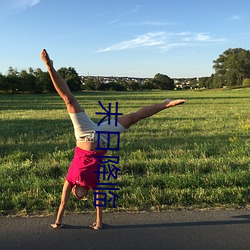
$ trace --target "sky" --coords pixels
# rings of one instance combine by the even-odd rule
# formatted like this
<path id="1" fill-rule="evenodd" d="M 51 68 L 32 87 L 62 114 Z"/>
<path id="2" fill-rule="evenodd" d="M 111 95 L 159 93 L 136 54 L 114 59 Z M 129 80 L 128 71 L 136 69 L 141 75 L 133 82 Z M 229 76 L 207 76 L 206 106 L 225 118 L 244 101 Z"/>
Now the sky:
<path id="1" fill-rule="evenodd" d="M 242 48 L 250 51 L 250 0 L 211 0 L 207 1 L 197 0 L 128 0 L 124 1 L 110 0 L 0 0 L 0 73 L 6 75 L 10 66 L 19 71 L 30 68 L 46 70 L 40 58 L 40 51 L 45 48 L 54 62 L 55 68 L 68 67 L 74 67 L 79 75 L 105 76 L 153 77 L 158 73 L 167 75 L 172 78 L 184 78 L 209 76 L 214 73 L 213 62 L 226 50 L 230 48 Z"/>

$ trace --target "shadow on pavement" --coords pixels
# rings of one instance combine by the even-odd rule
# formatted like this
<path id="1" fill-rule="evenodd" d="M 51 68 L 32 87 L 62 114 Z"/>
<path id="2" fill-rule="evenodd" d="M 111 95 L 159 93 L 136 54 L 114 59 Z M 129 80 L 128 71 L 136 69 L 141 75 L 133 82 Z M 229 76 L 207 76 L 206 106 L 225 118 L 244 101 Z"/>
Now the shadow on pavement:
<path id="1" fill-rule="evenodd" d="M 122 225 L 116 226 L 105 224 L 103 228 L 106 229 L 134 229 L 139 228 L 137 229 L 148 228 L 167 228 L 174 227 L 172 228 L 183 227 L 190 227 L 209 226 L 214 226 L 233 225 L 246 224 L 250 224 L 250 215 L 244 215 L 240 216 L 236 216 L 231 218 L 243 218 L 239 220 L 215 221 L 206 221 L 190 222 L 170 223 L 156 224 L 152 224 L 126 225 Z"/>

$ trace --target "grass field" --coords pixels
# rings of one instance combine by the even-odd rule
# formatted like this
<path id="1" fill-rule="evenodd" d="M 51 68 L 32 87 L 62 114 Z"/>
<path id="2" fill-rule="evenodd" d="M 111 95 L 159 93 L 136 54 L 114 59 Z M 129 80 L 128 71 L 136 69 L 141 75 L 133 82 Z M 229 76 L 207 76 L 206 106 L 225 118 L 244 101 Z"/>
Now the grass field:
<path id="1" fill-rule="evenodd" d="M 150 210 L 157 211 L 167 209 L 196 208 L 236 208 L 250 206 L 250 89 L 235 89 L 231 90 L 184 91 L 130 92 L 85 92 L 76 94 L 77 98 L 92 119 L 97 122 L 102 118 L 94 113 L 103 111 L 98 104 L 99 99 L 104 104 L 112 103 L 114 107 L 116 100 L 119 104 L 119 111 L 125 114 L 137 110 L 142 106 L 161 102 L 168 97 L 175 98 L 186 98 L 187 104 L 166 110 L 140 122 L 121 135 L 120 151 L 110 151 L 108 155 L 119 156 L 121 173 L 116 181 L 120 190 L 115 193 L 120 196 L 116 201 L 116 208 L 112 209 L 112 203 L 107 205 L 106 211 L 129 210 Z M 65 176 L 73 155 L 75 143 L 72 125 L 62 101 L 57 95 L 0 95 L 0 138 L 0 214 L 32 214 L 56 212 L 59 204 L 61 191 Z M 66 210 L 73 212 L 94 210 L 92 193 L 88 202 L 78 201 L 72 196 Z"/>

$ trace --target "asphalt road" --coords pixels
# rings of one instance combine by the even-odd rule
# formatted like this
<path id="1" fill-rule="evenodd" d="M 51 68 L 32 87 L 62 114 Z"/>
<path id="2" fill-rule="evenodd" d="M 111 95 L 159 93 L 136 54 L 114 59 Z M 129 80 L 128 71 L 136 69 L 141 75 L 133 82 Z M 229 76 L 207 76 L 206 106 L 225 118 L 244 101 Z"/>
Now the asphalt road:
<path id="1" fill-rule="evenodd" d="M 54 216 L 42 217 L 30 217 L 26 218 L 20 217 L 0 217 L 0 250 L 7 250 L 14 249 L 37 250 L 44 249 L 48 250 L 52 249 L 89 250 L 155 250 L 188 249 L 203 250 L 207 249 L 216 250 L 231 250 L 250 249 L 250 210 L 222 210 L 218 211 L 186 211 L 151 213 L 104 213 L 104 229 L 97 231 L 88 227 L 92 222 L 94 218 L 94 214 L 87 214 L 65 215 L 64 220 L 65 227 L 62 229 L 54 229 L 50 228 L 50 223 L 54 222 Z"/>

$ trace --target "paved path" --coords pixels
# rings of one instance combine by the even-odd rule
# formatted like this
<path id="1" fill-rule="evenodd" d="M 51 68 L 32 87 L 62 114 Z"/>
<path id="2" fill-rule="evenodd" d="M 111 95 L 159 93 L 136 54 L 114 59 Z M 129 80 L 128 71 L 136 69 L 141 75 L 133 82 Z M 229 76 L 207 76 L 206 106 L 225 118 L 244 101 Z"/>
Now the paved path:
<path id="1" fill-rule="evenodd" d="M 110 213 L 104 214 L 104 229 L 99 231 L 94 230 L 87 228 L 94 218 L 94 214 L 68 215 L 64 217 L 65 228 L 57 230 L 51 229 L 49 225 L 54 221 L 54 216 L 44 217 L 20 218 L 0 217 L 0 250 L 20 249 L 45 250 L 55 249 L 64 250 L 62 249 L 76 250 L 80 249 L 87 250 L 165 250 L 177 249 L 180 250 L 185 249 L 204 250 L 208 249 L 215 250 L 236 250 L 245 249 L 250 250 L 250 210 L 223 210 L 219 211 L 184 211 L 152 213 Z"/>

